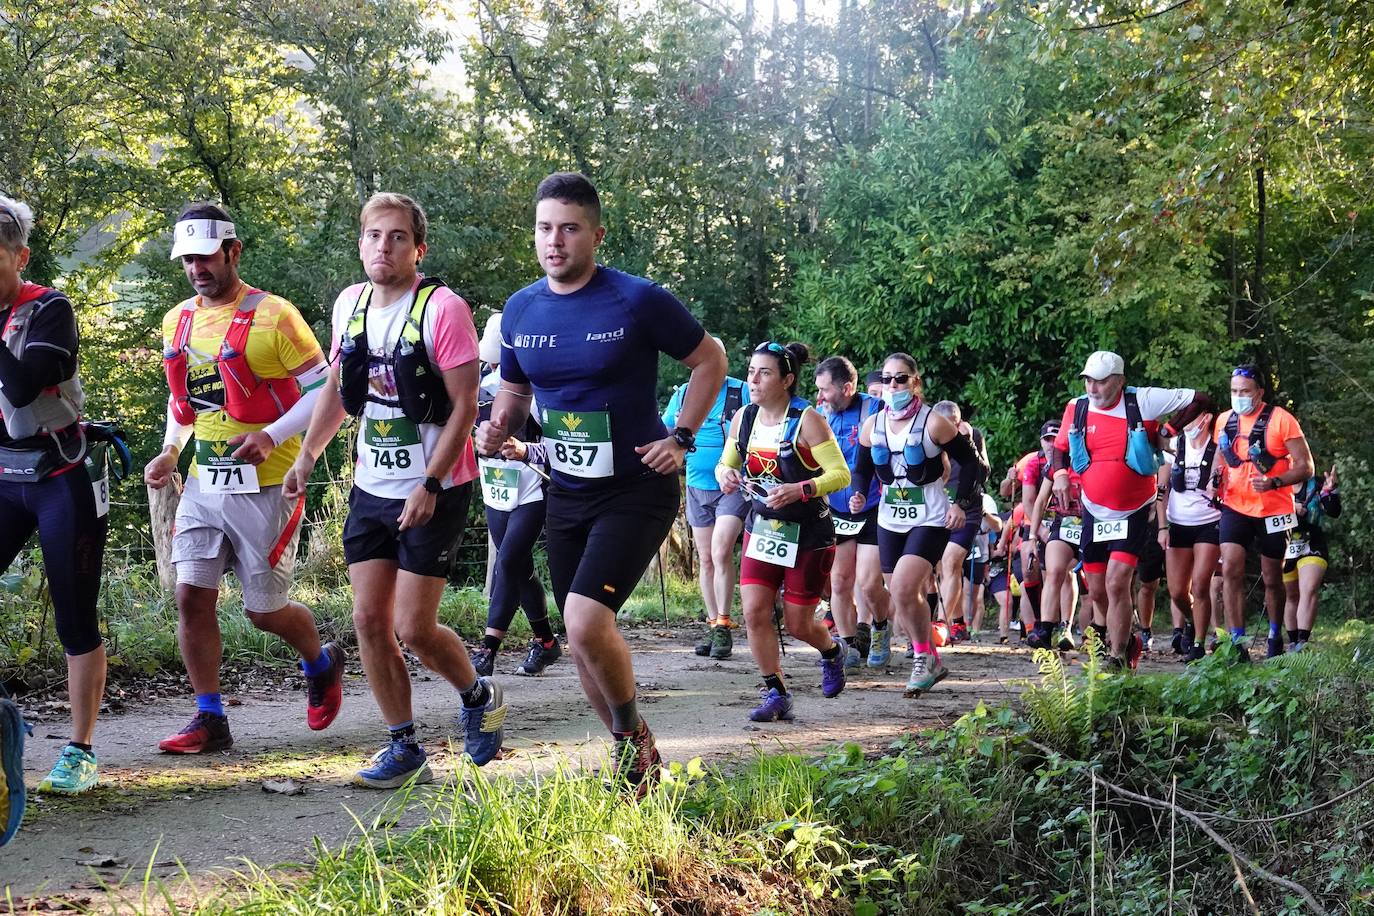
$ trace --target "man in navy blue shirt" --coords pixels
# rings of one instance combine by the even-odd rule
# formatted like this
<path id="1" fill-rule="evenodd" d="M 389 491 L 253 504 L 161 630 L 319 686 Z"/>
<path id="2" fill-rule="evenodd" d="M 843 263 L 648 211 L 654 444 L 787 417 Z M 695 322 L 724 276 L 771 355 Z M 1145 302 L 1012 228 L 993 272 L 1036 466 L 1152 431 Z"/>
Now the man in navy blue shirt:
<path id="1" fill-rule="evenodd" d="M 594 256 L 605 235 L 598 192 L 583 175 L 557 172 L 541 182 L 535 196 L 535 247 L 545 277 L 512 295 L 502 316 L 501 387 L 493 404 L 492 419 L 480 426 L 474 443 L 482 453 L 492 454 L 525 422 L 532 396 L 539 402 L 551 482 L 547 503 L 547 557 L 555 598 L 562 612 L 585 694 L 615 739 L 611 769 L 617 780 L 642 797 L 659 774 L 661 760 L 646 724 L 637 711 L 631 653 L 615 626 L 615 616 L 643 574 L 675 520 L 680 498 L 678 472 L 726 376 L 726 356 L 681 302 L 651 281 L 598 265 Z M 661 421 L 655 399 L 660 351 L 691 368 L 690 386 L 671 434 Z"/>

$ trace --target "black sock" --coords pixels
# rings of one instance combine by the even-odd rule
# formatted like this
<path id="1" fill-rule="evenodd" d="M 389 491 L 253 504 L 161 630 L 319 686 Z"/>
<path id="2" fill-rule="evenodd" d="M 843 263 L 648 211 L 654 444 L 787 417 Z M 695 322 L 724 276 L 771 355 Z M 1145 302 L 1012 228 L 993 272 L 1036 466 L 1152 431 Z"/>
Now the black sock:
<path id="1" fill-rule="evenodd" d="M 388 732 L 388 739 L 394 741 L 399 741 L 410 744 L 417 744 L 415 733 L 415 727 L 412 721 L 399 726 L 389 727 Z"/>
<path id="2" fill-rule="evenodd" d="M 1300 640 L 1300 635 L 1301 631 L 1296 629 L 1288 629 L 1286 632 L 1290 643 L 1296 642 Z"/>
<path id="3" fill-rule="evenodd" d="M 504 637 L 494 636 L 490 634 L 485 634 L 482 639 L 482 646 L 494 653 L 498 652 Z"/>
<path id="4" fill-rule="evenodd" d="M 769 689 L 776 690 L 779 695 L 785 696 L 787 692 L 780 674 L 775 674 L 764 675 L 764 683 L 765 689 Z"/>
<path id="5" fill-rule="evenodd" d="M 1299 629 L 1295 632 L 1298 634 L 1297 641 L 1303 642 L 1310 641 L 1311 633 L 1310 629 Z"/>
<path id="6" fill-rule="evenodd" d="M 827 650 L 822 650 L 821 653 L 822 658 L 828 660 L 833 659 L 839 656 L 841 652 L 843 644 L 840 640 L 834 640 L 832 646 Z"/>
<path id="7" fill-rule="evenodd" d="M 554 641 L 554 635 L 551 624 L 548 617 L 545 616 L 537 620 L 531 619 L 529 621 L 533 635 L 541 641 L 546 647 Z"/>
<path id="8" fill-rule="evenodd" d="M 92 744 L 84 744 L 73 740 L 68 742 L 69 745 L 88 753 L 92 752 Z"/>
<path id="9" fill-rule="evenodd" d="M 610 711 L 612 720 L 611 727 L 612 733 L 615 737 L 622 738 L 631 736 L 640 728 L 641 722 L 637 709 L 637 698 L 633 697 L 627 702 L 611 707 Z"/>
<path id="10" fill-rule="evenodd" d="M 857 625 L 857 632 L 871 632 L 872 628 L 873 628 L 871 624 L 866 622 L 859 622 Z"/>
<path id="11" fill-rule="evenodd" d="M 460 691 L 460 697 L 464 706 L 468 708 L 474 708 L 484 706 L 490 699 L 489 691 L 485 682 L 479 677 L 472 687 L 464 691 Z"/>
<path id="12" fill-rule="evenodd" d="M 873 629 L 877 631 L 882 631 L 887 629 L 889 624 L 889 620 L 884 620 L 882 621 L 877 621 L 872 624 Z"/>

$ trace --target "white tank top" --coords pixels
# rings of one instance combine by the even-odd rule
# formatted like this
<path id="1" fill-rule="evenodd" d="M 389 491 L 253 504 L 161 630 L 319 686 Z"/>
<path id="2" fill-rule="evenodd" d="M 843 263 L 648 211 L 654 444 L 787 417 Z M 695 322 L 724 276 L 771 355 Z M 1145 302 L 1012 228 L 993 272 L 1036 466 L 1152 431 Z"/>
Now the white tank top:
<path id="1" fill-rule="evenodd" d="M 879 505 L 878 522 L 883 529 L 896 533 L 905 533 L 920 526 L 939 527 L 945 524 L 950 503 L 943 477 L 923 486 L 917 486 L 907 478 L 908 466 L 902 450 L 909 443 L 919 445 L 928 460 L 940 455 L 942 449 L 929 438 L 926 427 L 931 408 L 924 404 L 911 421 L 911 426 L 901 435 L 894 433 L 890 420 L 890 411 L 880 413 L 874 427 L 881 425 L 883 429 L 875 441 L 886 441 L 891 449 L 890 466 L 894 476 L 893 483 L 884 485 Z M 891 447 L 891 443 L 900 443 L 899 447 Z"/>

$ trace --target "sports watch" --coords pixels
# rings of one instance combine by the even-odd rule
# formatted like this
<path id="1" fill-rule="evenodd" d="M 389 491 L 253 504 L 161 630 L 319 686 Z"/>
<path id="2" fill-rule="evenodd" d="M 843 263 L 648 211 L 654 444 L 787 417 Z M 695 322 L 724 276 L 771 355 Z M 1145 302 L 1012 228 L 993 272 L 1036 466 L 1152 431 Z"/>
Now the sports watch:
<path id="1" fill-rule="evenodd" d="M 425 490 L 431 494 L 436 495 L 441 494 L 443 489 L 441 481 L 437 478 L 433 476 L 426 476 L 423 481 L 423 486 Z"/>
<path id="2" fill-rule="evenodd" d="M 672 437 L 677 444 L 685 451 L 690 452 L 695 451 L 695 445 L 696 437 L 692 430 L 686 427 L 676 427 L 672 433 Z"/>

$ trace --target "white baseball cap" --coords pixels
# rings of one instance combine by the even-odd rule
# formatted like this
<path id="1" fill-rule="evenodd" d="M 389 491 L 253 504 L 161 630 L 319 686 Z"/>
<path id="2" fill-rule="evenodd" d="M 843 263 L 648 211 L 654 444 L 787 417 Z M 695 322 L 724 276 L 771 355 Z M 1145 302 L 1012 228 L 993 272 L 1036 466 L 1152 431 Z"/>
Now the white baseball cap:
<path id="1" fill-rule="evenodd" d="M 1113 352 L 1107 351 L 1095 351 L 1088 358 L 1080 376 L 1101 380 L 1113 375 L 1124 375 L 1124 362 L 1121 356 Z"/>
<path id="2" fill-rule="evenodd" d="M 235 226 L 232 222 L 213 219 L 192 218 L 178 221 L 174 228 L 174 242 L 170 256 L 171 261 L 186 255 L 209 255 L 219 250 L 225 240 L 237 238 Z"/>
<path id="3" fill-rule="evenodd" d="M 502 312 L 493 312 L 488 318 L 484 327 L 484 331 L 479 343 L 479 359 L 489 364 L 496 364 L 500 362 L 501 346 L 500 328 Z"/>

